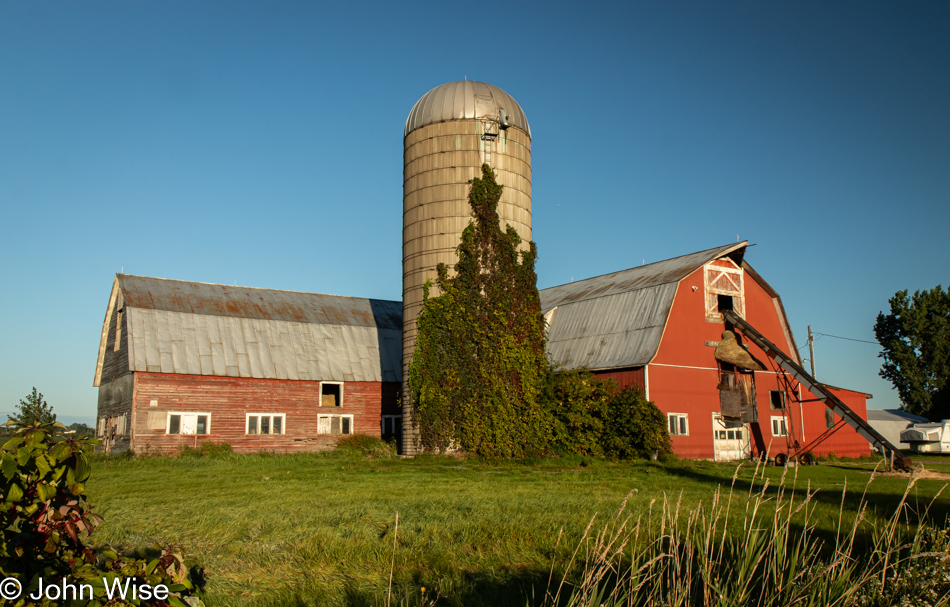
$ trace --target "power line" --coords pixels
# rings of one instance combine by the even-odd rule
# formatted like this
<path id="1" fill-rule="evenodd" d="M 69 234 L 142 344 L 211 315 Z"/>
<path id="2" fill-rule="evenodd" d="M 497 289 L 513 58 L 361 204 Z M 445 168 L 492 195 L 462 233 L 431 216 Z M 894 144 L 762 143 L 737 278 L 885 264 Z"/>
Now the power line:
<path id="1" fill-rule="evenodd" d="M 815 335 L 822 336 L 826 336 L 834 338 L 839 339 L 858 342 L 881 346 L 878 342 L 864 340 L 852 338 L 820 333 L 816 333 Z"/>

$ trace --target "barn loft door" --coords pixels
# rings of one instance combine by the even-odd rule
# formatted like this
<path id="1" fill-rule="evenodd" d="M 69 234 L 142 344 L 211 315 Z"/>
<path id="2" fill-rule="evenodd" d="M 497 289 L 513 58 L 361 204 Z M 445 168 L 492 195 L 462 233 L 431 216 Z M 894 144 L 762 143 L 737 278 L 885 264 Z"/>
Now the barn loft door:
<path id="1" fill-rule="evenodd" d="M 720 381 L 718 386 L 720 394 L 720 412 L 723 417 L 730 420 L 738 420 L 744 423 L 758 422 L 755 393 L 754 372 L 744 372 L 727 363 L 720 363 Z"/>

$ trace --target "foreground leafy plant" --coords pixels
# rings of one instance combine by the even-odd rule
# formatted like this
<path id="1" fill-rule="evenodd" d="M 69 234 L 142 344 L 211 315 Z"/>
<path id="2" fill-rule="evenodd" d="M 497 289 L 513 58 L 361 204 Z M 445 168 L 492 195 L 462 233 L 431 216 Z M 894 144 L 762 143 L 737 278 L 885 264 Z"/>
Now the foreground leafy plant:
<path id="1" fill-rule="evenodd" d="M 180 552 L 173 547 L 158 547 L 159 557 L 149 561 L 124 557 L 110 549 L 97 552 L 84 544 L 83 539 L 90 535 L 102 517 L 92 512 L 85 495 L 85 483 L 91 472 L 85 450 L 99 443 L 94 439 L 63 438 L 63 424 L 34 422 L 26 426 L 12 419 L 6 425 L 15 431 L 0 449 L 0 521 L 3 530 L 0 545 L 0 575 L 17 581 L 5 587 L 4 597 L 15 605 L 53 605 L 75 597 L 71 604 L 92 606 L 129 604 L 186 607 L 181 597 L 195 592 Z M 72 587 L 89 591 L 70 594 Z M 199 604 L 198 599 L 189 599 L 189 605 Z"/>

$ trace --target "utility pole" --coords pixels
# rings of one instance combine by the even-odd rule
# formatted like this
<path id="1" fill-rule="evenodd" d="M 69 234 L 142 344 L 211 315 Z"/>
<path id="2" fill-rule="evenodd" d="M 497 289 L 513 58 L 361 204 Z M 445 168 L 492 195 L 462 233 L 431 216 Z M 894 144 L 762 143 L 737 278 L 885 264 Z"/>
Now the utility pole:
<path id="1" fill-rule="evenodd" d="M 808 334 L 809 356 L 809 361 L 811 370 L 811 374 L 813 378 L 817 379 L 815 371 L 814 350 L 814 340 L 812 334 L 812 329 L 810 325 L 808 325 Z"/>

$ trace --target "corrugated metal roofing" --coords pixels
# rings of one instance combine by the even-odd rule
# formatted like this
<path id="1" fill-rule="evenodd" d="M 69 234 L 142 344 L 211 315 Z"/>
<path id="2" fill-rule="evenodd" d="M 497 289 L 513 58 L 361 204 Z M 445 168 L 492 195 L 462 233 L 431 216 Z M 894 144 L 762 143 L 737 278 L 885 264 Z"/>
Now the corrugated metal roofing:
<path id="1" fill-rule="evenodd" d="M 639 366 L 647 364 L 656 354 L 673 301 L 679 281 L 710 261 L 729 255 L 740 263 L 747 241 L 710 249 L 651 264 L 546 289 L 540 291 L 542 311 L 549 315 L 548 349 L 551 360 L 568 369 L 585 368 L 596 370 Z"/>
<path id="2" fill-rule="evenodd" d="M 929 422 L 930 420 L 924 417 L 916 415 L 900 410 L 867 409 L 867 417 L 868 421 L 877 421 L 900 422 L 911 424 Z"/>
<path id="3" fill-rule="evenodd" d="M 116 277 L 122 290 L 127 307 L 193 314 L 321 324 L 335 324 L 402 329 L 401 303 L 321 294 L 223 285 L 119 274 Z"/>
<path id="4" fill-rule="evenodd" d="M 466 80 L 447 83 L 434 88 L 420 98 L 411 110 L 407 120 L 404 135 L 408 135 L 412 131 L 427 125 L 451 120 L 483 118 L 500 118 L 500 108 L 505 110 L 508 124 L 515 126 L 530 134 L 530 129 L 525 113 L 511 95 L 496 86 L 483 82 Z"/>
<path id="5" fill-rule="evenodd" d="M 401 382 L 401 302 L 180 281 L 118 274 L 115 282 L 124 297 L 129 344 L 129 364 L 132 371 L 298 380 L 365 381 Z"/>

